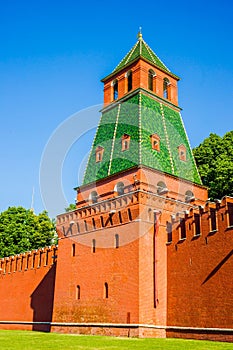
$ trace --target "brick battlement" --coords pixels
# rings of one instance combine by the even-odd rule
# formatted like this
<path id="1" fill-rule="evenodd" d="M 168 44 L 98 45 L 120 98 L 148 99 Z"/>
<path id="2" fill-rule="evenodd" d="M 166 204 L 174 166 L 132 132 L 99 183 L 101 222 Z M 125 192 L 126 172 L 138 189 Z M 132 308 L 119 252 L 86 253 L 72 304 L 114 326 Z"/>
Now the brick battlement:
<path id="1" fill-rule="evenodd" d="M 53 265 L 56 261 L 57 255 L 56 256 L 58 247 L 54 245 L 55 246 L 51 246 L 31 251 L 29 251 L 19 254 L 13 256 L 7 257 L 0 259 L 0 274 L 4 275 L 19 272 L 36 269 L 47 266 Z"/>
<path id="2" fill-rule="evenodd" d="M 156 208 L 162 211 L 168 211 L 167 207 L 167 203 L 169 203 L 171 214 L 173 211 L 184 210 L 194 210 L 197 206 L 192 204 L 171 198 L 166 195 L 162 195 L 142 190 L 137 190 L 132 192 L 126 193 L 120 196 L 114 197 L 95 203 L 91 203 L 78 208 L 71 212 L 62 214 L 57 217 L 57 229 L 59 237 L 73 236 L 74 235 L 93 231 L 107 227 L 125 224 L 136 220 L 151 221 L 151 215 L 147 213 Z M 144 207 L 149 207 L 145 211 Z M 138 206 L 140 205 L 144 206 L 141 208 Z"/>
<path id="3" fill-rule="evenodd" d="M 213 236 L 215 233 L 220 232 L 222 233 L 233 230 L 233 198 L 225 196 L 221 201 L 217 200 L 214 202 L 209 202 L 208 200 L 204 206 L 195 206 L 187 210 L 175 213 L 171 217 L 170 222 L 167 222 L 167 228 L 168 244 L 174 245 L 178 248 L 177 244 L 186 241 L 192 241 L 196 240 L 200 237 L 204 237 L 206 242 L 208 242 L 209 237 Z"/>

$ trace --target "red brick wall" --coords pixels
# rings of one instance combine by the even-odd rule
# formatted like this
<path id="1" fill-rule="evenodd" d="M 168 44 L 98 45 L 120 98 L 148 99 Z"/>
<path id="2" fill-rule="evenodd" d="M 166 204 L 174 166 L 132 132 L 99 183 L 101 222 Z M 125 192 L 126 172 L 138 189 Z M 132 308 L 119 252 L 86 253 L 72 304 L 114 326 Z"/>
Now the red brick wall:
<path id="1" fill-rule="evenodd" d="M 12 257 L 3 259 L 0 260 L 1 267 L 0 276 L 0 321 L 13 321 L 36 322 L 49 322 L 52 320 L 54 289 L 56 270 L 56 266 L 53 262 L 52 256 L 56 253 L 56 247 L 52 247 L 51 249 L 47 248 L 43 250 L 33 251 L 29 255 L 28 253 L 15 256 L 13 261 Z M 49 325 L 35 325 L 31 326 L 13 325 L 6 325 L 0 324 L 0 328 L 9 329 L 29 329 L 47 331 L 51 330 Z M 27 256 L 30 256 L 28 267 L 26 265 Z M 35 255 L 34 264 L 34 268 L 32 265 L 33 255 Z M 40 251 L 42 253 L 40 262 L 39 259 Z M 17 268 L 16 265 L 16 259 L 18 259 Z M 47 261 L 46 258 L 46 253 L 48 252 Z M 23 262 L 21 266 L 21 259 L 23 259 Z"/>
<path id="2" fill-rule="evenodd" d="M 192 213 L 186 217 L 186 239 L 180 240 L 178 224 L 174 224 L 172 242 L 168 247 L 168 325 L 173 326 L 215 328 L 233 328 L 233 291 L 232 272 L 233 252 L 232 248 L 233 244 L 233 227 L 229 227 L 227 204 L 227 200 L 225 198 L 222 202 L 215 205 L 211 203 L 199 211 L 201 219 L 201 236 L 194 237 L 194 226 Z M 210 207 L 215 208 L 217 221 L 217 231 L 211 231 L 210 220 Z M 197 337 L 201 338 L 200 333 Z"/>

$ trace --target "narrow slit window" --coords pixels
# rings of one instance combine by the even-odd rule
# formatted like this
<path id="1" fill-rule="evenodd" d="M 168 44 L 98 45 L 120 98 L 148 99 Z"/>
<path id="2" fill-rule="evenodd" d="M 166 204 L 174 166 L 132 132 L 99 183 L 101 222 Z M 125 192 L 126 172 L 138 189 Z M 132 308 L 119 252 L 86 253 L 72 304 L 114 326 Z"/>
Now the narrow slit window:
<path id="1" fill-rule="evenodd" d="M 115 248 L 119 248 L 119 236 L 117 233 L 115 236 Z"/>
<path id="2" fill-rule="evenodd" d="M 129 221 L 132 221 L 132 214 L 130 209 L 128 207 L 128 213 Z"/>
<path id="3" fill-rule="evenodd" d="M 73 242 L 72 247 L 72 257 L 74 257 L 76 253 L 76 246 Z"/>
<path id="4" fill-rule="evenodd" d="M 77 285 L 76 290 L 76 299 L 79 300 L 81 295 L 80 286 L 81 285 Z"/>
<path id="5" fill-rule="evenodd" d="M 105 282 L 104 287 L 104 296 L 107 300 L 109 296 L 109 291 L 108 284 L 109 283 Z"/>
<path id="6" fill-rule="evenodd" d="M 96 241 L 94 238 L 92 241 L 92 252 L 95 253 L 96 251 Z"/>

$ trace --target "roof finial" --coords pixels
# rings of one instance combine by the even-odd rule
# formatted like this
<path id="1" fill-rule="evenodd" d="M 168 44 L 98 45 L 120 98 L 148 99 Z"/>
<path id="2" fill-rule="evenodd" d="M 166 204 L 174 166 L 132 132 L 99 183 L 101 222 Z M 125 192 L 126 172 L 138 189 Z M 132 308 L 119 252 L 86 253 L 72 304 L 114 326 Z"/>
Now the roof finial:
<path id="1" fill-rule="evenodd" d="M 140 41 L 142 38 L 142 28 L 140 25 L 138 35 L 137 36 Z"/>

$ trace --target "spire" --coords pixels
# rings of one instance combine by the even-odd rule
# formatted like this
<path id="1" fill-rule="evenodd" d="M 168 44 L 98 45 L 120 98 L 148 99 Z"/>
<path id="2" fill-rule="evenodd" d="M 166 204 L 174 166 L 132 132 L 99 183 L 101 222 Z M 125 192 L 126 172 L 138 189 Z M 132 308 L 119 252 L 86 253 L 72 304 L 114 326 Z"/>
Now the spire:
<path id="1" fill-rule="evenodd" d="M 149 46 L 145 41 L 142 36 L 142 29 L 143 28 L 139 27 L 139 31 L 137 35 L 137 42 L 132 48 L 125 56 L 116 67 L 111 74 L 102 80 L 103 81 L 110 76 L 113 75 L 122 69 L 128 66 L 132 63 L 136 61 L 140 58 L 148 62 L 154 66 L 171 75 L 178 79 L 180 78 L 171 72 L 168 68 L 162 61 Z"/>
<path id="2" fill-rule="evenodd" d="M 142 28 L 140 25 L 138 35 L 137 36 L 138 40 L 142 40 Z"/>

